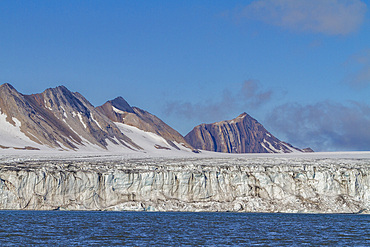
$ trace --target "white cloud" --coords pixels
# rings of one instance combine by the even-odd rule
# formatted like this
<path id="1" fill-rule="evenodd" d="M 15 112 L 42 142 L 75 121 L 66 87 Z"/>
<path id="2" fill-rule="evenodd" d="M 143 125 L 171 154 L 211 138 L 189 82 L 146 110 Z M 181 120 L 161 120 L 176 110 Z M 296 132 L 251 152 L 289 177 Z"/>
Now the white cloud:
<path id="1" fill-rule="evenodd" d="M 230 91 L 226 89 L 222 92 L 222 97 L 216 98 L 209 98 L 201 102 L 185 102 L 177 101 L 167 102 L 164 112 L 167 115 L 175 115 L 191 119 L 198 119 L 202 122 L 216 121 L 225 120 L 231 111 L 236 109 L 240 111 L 240 113 L 245 111 L 249 108 L 258 108 L 270 101 L 273 95 L 273 90 L 265 90 L 259 81 L 250 79 L 245 81 L 240 85 L 240 89 L 237 91 Z"/>
<path id="2" fill-rule="evenodd" d="M 296 31 L 305 31 L 317 33 L 322 33 L 330 35 L 345 35 L 357 30 L 364 20 L 367 9 L 367 5 L 360 0 L 257 0 L 246 6 L 243 10 L 241 14 L 242 17 L 262 21 L 266 23 Z"/>
<path id="3" fill-rule="evenodd" d="M 370 150 L 370 105 L 354 101 L 346 103 L 340 103 L 328 101 L 324 101 L 309 105 L 301 105 L 297 103 L 289 103 L 275 107 L 266 119 L 267 124 L 271 126 L 270 131 L 284 137 L 283 139 L 294 145 L 301 147 L 310 147 L 317 151 L 357 151 Z"/>

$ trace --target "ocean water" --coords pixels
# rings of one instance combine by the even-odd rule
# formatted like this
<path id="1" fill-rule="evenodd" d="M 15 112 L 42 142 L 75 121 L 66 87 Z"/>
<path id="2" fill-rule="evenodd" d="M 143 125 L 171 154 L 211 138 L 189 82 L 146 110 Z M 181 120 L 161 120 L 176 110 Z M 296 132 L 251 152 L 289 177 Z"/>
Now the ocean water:
<path id="1" fill-rule="evenodd" d="M 192 246 L 246 246 L 250 245 L 271 246 L 316 246 L 320 245 L 339 246 L 370 246 L 370 215 L 306 214 L 274 214 L 252 213 L 192 213 L 170 212 L 95 212 L 73 211 L 0 211 L 0 246 L 7 246 L 51 246 L 80 246 L 84 245 L 93 246 Z"/>

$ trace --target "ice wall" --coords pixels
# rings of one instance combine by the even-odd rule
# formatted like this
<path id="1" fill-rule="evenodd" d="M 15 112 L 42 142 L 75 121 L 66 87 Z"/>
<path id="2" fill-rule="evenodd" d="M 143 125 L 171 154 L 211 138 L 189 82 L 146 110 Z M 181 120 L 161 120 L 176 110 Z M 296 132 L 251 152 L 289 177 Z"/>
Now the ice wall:
<path id="1" fill-rule="evenodd" d="M 324 213 L 370 213 L 370 164 L 368 159 L 320 159 L 316 160 L 292 159 L 233 159 L 208 159 L 156 159 L 112 160 L 98 161 L 94 160 L 5 162 L 0 165 L 0 209 L 53 210 L 142 210 L 165 211 L 224 211 L 247 212 L 301 212 Z"/>

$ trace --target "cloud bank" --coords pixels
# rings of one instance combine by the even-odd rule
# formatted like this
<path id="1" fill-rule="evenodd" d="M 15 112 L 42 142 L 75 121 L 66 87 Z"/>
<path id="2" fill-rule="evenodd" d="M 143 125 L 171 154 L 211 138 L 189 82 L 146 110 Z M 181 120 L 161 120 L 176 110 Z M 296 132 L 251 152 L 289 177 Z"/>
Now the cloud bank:
<path id="1" fill-rule="evenodd" d="M 286 140 L 294 145 L 298 145 L 301 147 L 310 147 L 317 151 L 339 151 L 346 150 L 359 151 L 370 150 L 370 106 L 356 102 L 344 104 L 326 101 L 310 105 L 302 105 L 295 103 L 286 104 L 276 107 L 266 120 L 267 124 L 273 128 L 275 132 L 285 135 Z"/>
<path id="2" fill-rule="evenodd" d="M 225 89 L 222 94 L 222 96 L 217 100 L 213 99 L 207 99 L 201 102 L 185 102 L 177 101 L 167 102 L 164 112 L 167 116 L 173 115 L 189 119 L 197 119 L 204 122 L 224 120 L 228 116 L 231 109 L 241 109 L 241 114 L 247 108 L 258 108 L 271 100 L 273 93 L 271 90 L 263 90 L 259 80 L 248 80 L 243 83 L 238 91 L 234 92 Z"/>
<path id="3" fill-rule="evenodd" d="M 357 0 L 272 0 L 257 0 L 259 1 L 254 1 L 243 9 L 240 15 L 243 18 L 247 18 L 261 21 L 273 25 L 278 26 L 295 31 L 306 31 L 316 33 L 321 33 L 329 35 L 346 35 L 357 30 L 364 21 L 367 9 L 367 5 L 363 1 Z"/>

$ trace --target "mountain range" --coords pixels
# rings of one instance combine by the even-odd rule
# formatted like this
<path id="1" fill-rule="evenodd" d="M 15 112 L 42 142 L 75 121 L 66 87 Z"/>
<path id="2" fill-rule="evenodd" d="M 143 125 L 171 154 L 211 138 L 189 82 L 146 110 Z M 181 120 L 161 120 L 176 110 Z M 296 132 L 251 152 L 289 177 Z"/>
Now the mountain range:
<path id="1" fill-rule="evenodd" d="M 0 86 L 0 149 L 53 150 L 94 151 L 131 152 L 199 152 L 199 149 L 218 152 L 233 153 L 282 153 L 312 151 L 298 149 L 287 143 L 281 141 L 268 132 L 260 123 L 245 113 L 232 120 L 209 124 L 202 124 L 196 127 L 184 137 L 153 114 L 139 108 L 130 106 L 122 97 L 117 97 L 96 108 L 78 92 L 72 92 L 63 86 L 47 89 L 42 93 L 27 95 L 21 94 L 11 85 L 7 83 Z"/>

